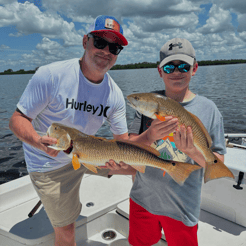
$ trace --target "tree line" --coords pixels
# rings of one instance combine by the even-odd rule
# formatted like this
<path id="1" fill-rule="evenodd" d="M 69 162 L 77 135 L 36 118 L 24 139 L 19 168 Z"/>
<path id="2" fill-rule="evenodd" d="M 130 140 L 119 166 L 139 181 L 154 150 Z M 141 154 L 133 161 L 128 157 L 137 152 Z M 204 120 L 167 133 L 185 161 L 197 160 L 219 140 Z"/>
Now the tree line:
<path id="1" fill-rule="evenodd" d="M 159 62 L 154 63 L 146 62 L 143 62 L 139 63 L 129 64 L 121 65 L 117 64 L 112 67 L 111 70 L 130 69 L 135 69 L 152 68 L 156 68 L 159 63 Z M 220 65 L 233 64 L 246 63 L 246 60 L 242 59 L 232 59 L 230 60 L 212 60 L 214 61 L 208 60 L 202 61 L 198 61 L 199 66 L 203 66 Z M 0 75 L 20 74 L 34 74 L 38 67 L 34 70 L 30 70 L 26 71 L 23 69 L 17 70 L 19 71 L 14 71 L 11 69 L 5 70 L 4 72 L 0 72 Z"/>

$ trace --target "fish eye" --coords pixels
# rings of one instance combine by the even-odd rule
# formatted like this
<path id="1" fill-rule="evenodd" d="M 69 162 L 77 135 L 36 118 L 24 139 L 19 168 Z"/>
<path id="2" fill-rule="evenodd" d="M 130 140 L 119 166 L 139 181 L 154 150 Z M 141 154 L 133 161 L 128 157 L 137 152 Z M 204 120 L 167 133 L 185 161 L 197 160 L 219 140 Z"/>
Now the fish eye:
<path id="1" fill-rule="evenodd" d="M 54 130 L 57 130 L 59 128 L 55 127 Z"/>
<path id="2" fill-rule="evenodd" d="M 134 97 L 135 100 L 139 100 L 139 97 L 137 96 Z"/>

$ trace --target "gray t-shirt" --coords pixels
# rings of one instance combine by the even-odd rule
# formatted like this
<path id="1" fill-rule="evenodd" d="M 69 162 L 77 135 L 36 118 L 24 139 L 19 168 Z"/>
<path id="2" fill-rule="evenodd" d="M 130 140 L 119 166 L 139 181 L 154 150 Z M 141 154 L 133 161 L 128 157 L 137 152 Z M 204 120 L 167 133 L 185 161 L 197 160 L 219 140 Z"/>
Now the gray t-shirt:
<path id="1" fill-rule="evenodd" d="M 145 174 L 137 172 L 137 174 L 130 195 L 132 200 L 153 214 L 167 216 L 182 222 L 188 226 L 193 226 L 197 224 L 199 219 L 201 198 L 201 190 L 203 175 L 203 169 L 196 170 L 188 177 L 183 186 L 181 186 L 174 181 L 166 172 L 164 176 L 163 170 L 156 168 L 146 167 Z M 224 155 L 226 152 L 224 137 L 224 132 L 223 119 L 221 114 L 214 103 L 210 100 L 202 96 L 197 95 L 192 100 L 181 104 L 184 108 L 199 118 L 205 126 L 213 141 L 212 147 L 212 151 Z M 177 149 L 172 141 L 172 136 L 171 136 L 165 140 L 158 140 L 156 144 L 158 149 L 161 153 L 160 157 L 167 159 L 172 159 L 191 163 L 195 162 Z M 135 117 L 129 129 L 129 133 L 133 133 L 140 134 L 144 131 L 151 125 L 152 119 L 149 118 L 136 112 Z M 158 91 L 157 93 L 164 95 L 166 91 Z"/>

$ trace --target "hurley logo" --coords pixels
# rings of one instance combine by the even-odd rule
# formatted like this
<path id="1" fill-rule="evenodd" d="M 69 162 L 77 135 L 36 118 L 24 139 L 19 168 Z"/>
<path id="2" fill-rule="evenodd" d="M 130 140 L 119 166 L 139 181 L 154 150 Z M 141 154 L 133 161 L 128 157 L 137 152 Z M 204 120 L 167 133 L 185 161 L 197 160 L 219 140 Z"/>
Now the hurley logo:
<path id="1" fill-rule="evenodd" d="M 107 111 L 110 107 L 108 106 L 104 107 L 101 103 L 100 106 L 100 110 L 98 105 L 96 108 L 94 105 L 87 104 L 87 101 L 82 102 L 84 103 L 78 102 L 76 102 L 73 98 L 72 101 L 69 101 L 68 97 L 66 100 L 66 108 L 68 108 L 70 106 L 71 109 L 80 110 L 81 112 L 81 110 L 85 112 L 92 112 L 92 116 L 93 115 L 97 112 L 99 113 L 98 116 L 104 115 L 102 116 L 107 117 Z"/>
<path id="2" fill-rule="evenodd" d="M 179 50 L 180 48 L 184 48 L 182 46 L 182 43 L 178 42 L 180 43 L 174 44 L 171 43 L 169 46 L 169 50 L 172 50 L 173 47 L 179 46 Z"/>

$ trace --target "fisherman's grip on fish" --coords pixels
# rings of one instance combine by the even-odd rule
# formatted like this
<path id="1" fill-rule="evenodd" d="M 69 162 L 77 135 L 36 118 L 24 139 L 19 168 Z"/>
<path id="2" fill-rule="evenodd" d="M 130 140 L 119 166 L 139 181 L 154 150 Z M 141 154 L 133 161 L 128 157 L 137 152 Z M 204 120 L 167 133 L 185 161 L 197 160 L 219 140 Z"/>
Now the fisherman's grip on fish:
<path id="1" fill-rule="evenodd" d="M 97 168 L 103 167 L 107 161 L 111 159 L 118 163 L 123 162 L 131 166 L 140 172 L 145 172 L 145 167 L 148 166 L 159 168 L 167 172 L 178 184 L 182 185 L 192 172 L 201 168 L 200 166 L 181 162 L 165 160 L 158 157 L 160 153 L 151 147 L 129 141 L 108 140 L 104 138 L 100 138 L 87 135 L 73 128 L 68 127 L 58 123 L 54 123 L 48 128 L 47 135 L 57 139 L 57 143 L 53 146 L 48 147 L 58 150 L 62 150 L 72 159 L 72 163 L 75 169 L 79 168 L 81 164 L 93 172 L 97 174 Z"/>
<path id="2" fill-rule="evenodd" d="M 174 137 L 177 143 L 179 135 L 181 130 L 186 131 L 187 127 L 192 134 L 188 137 L 192 136 L 193 145 L 199 152 L 199 154 L 203 156 L 205 161 L 205 168 L 204 181 L 205 183 L 211 180 L 226 177 L 234 178 L 234 176 L 230 170 L 226 166 L 211 150 L 212 140 L 203 124 L 202 123 L 199 118 L 189 112 L 183 107 L 179 103 L 172 99 L 155 93 L 137 93 L 126 96 L 130 103 L 129 105 L 144 115 L 150 118 L 163 120 L 163 117 L 172 116 L 178 119 L 178 124 L 179 128 L 176 129 L 176 133 L 174 133 Z M 183 144 L 179 143 L 177 144 L 179 147 Z"/>

